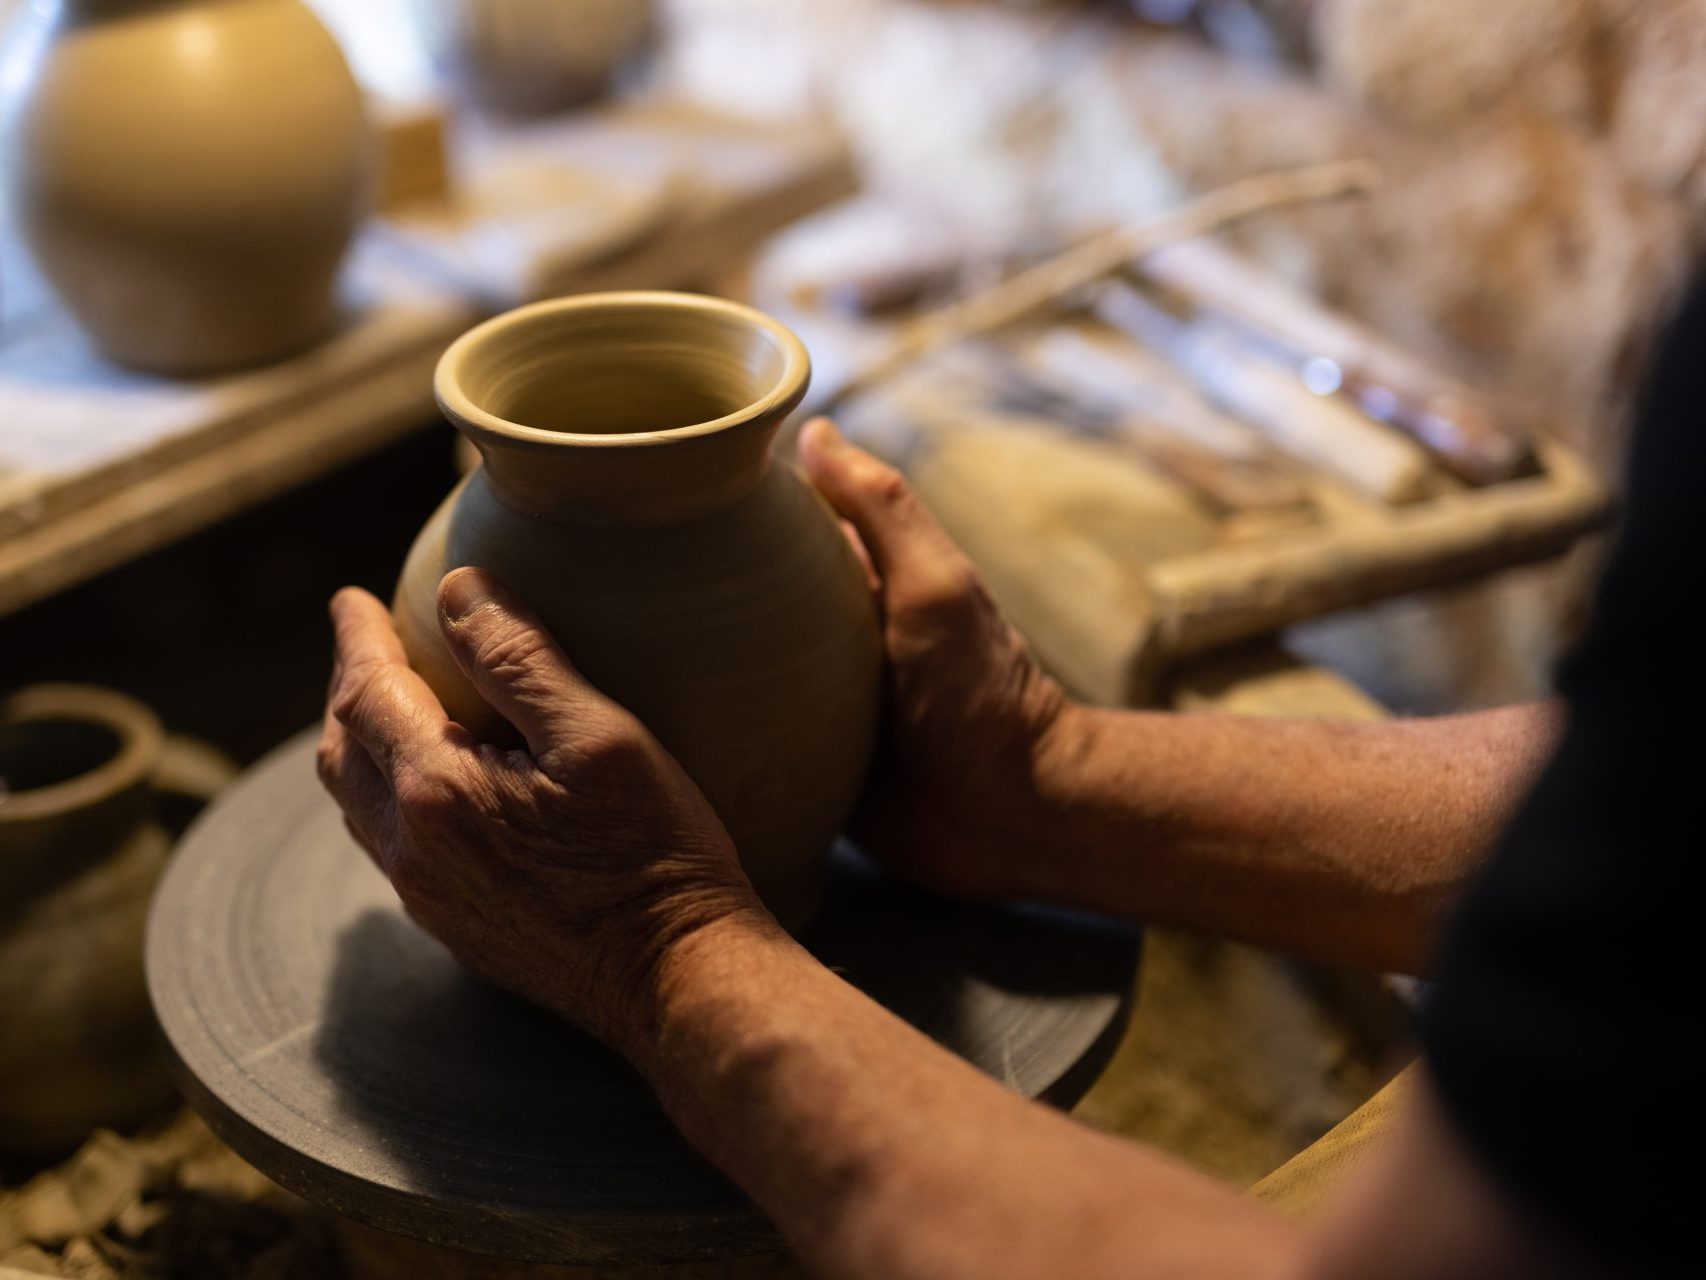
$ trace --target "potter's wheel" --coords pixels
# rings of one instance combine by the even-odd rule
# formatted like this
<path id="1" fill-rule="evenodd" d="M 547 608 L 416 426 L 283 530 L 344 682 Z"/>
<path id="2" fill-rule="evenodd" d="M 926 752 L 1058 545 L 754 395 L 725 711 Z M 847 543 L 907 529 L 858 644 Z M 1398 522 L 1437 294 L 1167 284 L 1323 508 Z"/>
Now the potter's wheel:
<path id="1" fill-rule="evenodd" d="M 311 734 L 277 750 L 223 796 L 184 839 L 154 903 L 147 948 L 149 986 L 187 1094 L 220 1135 L 261 1170 L 302 1196 L 376 1226 L 441 1244 L 518 1260 L 564 1263 L 676 1261 L 760 1252 L 780 1242 L 766 1220 L 676 1135 L 638 1077 L 618 1058 L 549 1016 L 470 977 L 403 915 L 390 888 L 350 839 L 314 775 Z M 805 941 L 843 976 L 978 1066 L 1027 1094 L 1067 1103 L 1088 1087 L 1117 1040 L 1135 974 L 1138 940 L 1073 916 L 959 907 L 906 890 L 845 849 L 835 857 L 827 908 Z"/>

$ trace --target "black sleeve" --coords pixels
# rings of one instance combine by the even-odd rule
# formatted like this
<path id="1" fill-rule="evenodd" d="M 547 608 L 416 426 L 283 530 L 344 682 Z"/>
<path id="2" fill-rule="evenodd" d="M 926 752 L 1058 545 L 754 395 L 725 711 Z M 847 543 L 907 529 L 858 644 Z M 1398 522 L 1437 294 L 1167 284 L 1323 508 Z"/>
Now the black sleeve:
<path id="1" fill-rule="evenodd" d="M 1523 1204 L 1590 1249 L 1645 1274 L 1703 1274 L 1699 1255 L 1690 1260 L 1683 1228 L 1700 1190 L 1701 1019 L 1692 930 L 1702 928 L 1699 890 L 1687 891 L 1683 868 L 1706 854 L 1706 751 L 1702 750 L 1706 497 L 1706 290 L 1696 290 L 1665 342 L 1636 433 L 1622 531 L 1599 589 L 1588 637 L 1559 680 L 1570 711 L 1564 740 L 1448 930 L 1435 990 L 1422 1016 L 1426 1053 L 1449 1115 L 1484 1165 Z"/>

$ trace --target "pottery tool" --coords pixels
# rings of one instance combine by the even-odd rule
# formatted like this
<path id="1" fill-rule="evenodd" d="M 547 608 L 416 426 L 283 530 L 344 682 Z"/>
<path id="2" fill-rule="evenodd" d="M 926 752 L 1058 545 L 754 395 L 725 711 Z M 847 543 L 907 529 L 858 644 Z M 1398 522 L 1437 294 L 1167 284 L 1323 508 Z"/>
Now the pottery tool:
<path id="1" fill-rule="evenodd" d="M 1077 426 L 1089 414 L 1095 432 L 1125 442 L 1223 512 L 1277 511 L 1300 512 L 1309 507 L 1310 497 L 1302 478 L 1251 427 L 1216 410 L 1175 370 L 1151 351 L 1100 325 L 1056 325 L 1037 333 L 1018 336 L 1002 346 L 1012 359 L 1002 372 L 1073 408 L 1061 418 Z"/>
<path id="2" fill-rule="evenodd" d="M 1425 447 L 1437 462 L 1466 482 L 1483 485 L 1512 477 L 1533 462 L 1531 449 L 1501 429 L 1489 406 L 1471 391 L 1443 384 L 1423 385 L 1400 376 L 1384 376 L 1376 363 L 1352 364 L 1299 345 L 1292 339 L 1233 317 L 1226 317 L 1247 341 L 1266 350 L 1271 360 L 1288 366 L 1311 393 L 1319 397 L 1337 397 L 1354 406 L 1367 419 L 1391 427 Z"/>
<path id="3" fill-rule="evenodd" d="M 764 1216 L 675 1132 L 644 1082 L 623 1060 L 554 1017 L 473 977 L 406 917 L 390 887 L 346 833 L 339 810 L 315 782 L 311 733 L 283 746 L 225 793 L 179 847 L 155 899 L 146 947 L 149 988 L 186 1095 L 228 1145 L 290 1191 L 369 1225 L 453 1248 L 526 1262 L 601 1266 L 710 1260 L 764 1252 L 782 1243 Z M 954 904 L 902 887 L 845 847 L 832 858 L 827 906 L 801 940 L 848 981 L 1021 1094 L 1067 1105 L 1088 1089 L 1117 1044 L 1134 986 L 1138 939 L 1081 917 Z"/>
<path id="4" fill-rule="evenodd" d="M 1009 325 L 1169 244 L 1206 234 L 1255 215 L 1285 206 L 1368 193 L 1379 183 L 1379 170 L 1368 160 L 1352 159 L 1263 174 L 1233 182 L 1150 219 L 1099 233 L 1057 256 L 1019 272 L 983 291 L 904 324 L 887 347 L 819 404 L 815 412 L 832 413 L 845 402 L 926 355 L 952 343 Z"/>
<path id="5" fill-rule="evenodd" d="M 1002 379 L 1000 393 L 994 397 L 992 407 L 1001 412 L 1026 414 L 1062 426 L 1081 436 L 1118 442 L 1139 459 L 1173 479 L 1211 510 L 1224 517 L 1244 508 L 1251 499 L 1258 509 L 1267 509 L 1269 497 L 1259 479 L 1247 485 L 1236 466 L 1185 439 L 1153 427 L 1149 420 L 1137 415 L 1108 413 L 1052 386 L 1031 380 L 1016 372 Z M 1301 486 L 1293 485 L 1289 492 L 1297 501 L 1280 503 L 1281 507 L 1299 507 L 1305 499 Z"/>
<path id="6" fill-rule="evenodd" d="M 1181 319 L 1140 289 L 1110 281 L 1097 302 L 1097 315 L 1159 352 L 1189 376 L 1214 404 L 1253 426 L 1288 453 L 1392 505 L 1413 502 L 1439 491 L 1444 480 L 1417 443 L 1370 420 L 1345 400 L 1316 394 L 1294 371 L 1272 360 L 1240 333 L 1212 320 Z"/>
<path id="7" fill-rule="evenodd" d="M 1499 418 L 1485 398 L 1434 371 L 1371 332 L 1290 289 L 1277 278 L 1209 240 L 1174 244 L 1148 256 L 1134 271 L 1190 300 L 1198 309 L 1218 312 L 1282 350 L 1320 386 L 1342 388 L 1366 413 L 1410 435 L 1430 450 L 1443 466 L 1470 483 L 1485 484 L 1511 478 L 1533 467 L 1533 447 L 1524 434 Z"/>

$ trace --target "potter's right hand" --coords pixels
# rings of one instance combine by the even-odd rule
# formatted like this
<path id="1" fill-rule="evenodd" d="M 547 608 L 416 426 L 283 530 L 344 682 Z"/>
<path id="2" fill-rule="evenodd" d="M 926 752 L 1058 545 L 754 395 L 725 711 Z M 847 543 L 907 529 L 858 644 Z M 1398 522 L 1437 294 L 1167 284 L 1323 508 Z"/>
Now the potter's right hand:
<path id="1" fill-rule="evenodd" d="M 673 948 L 707 924 L 738 918 L 762 930 L 776 929 L 741 870 L 729 836 L 699 789 L 636 718 L 585 682 L 543 626 L 486 574 L 463 568 L 446 575 L 439 592 L 440 622 L 448 647 L 473 685 L 525 737 L 527 749 L 506 750 L 480 742 L 453 720 L 407 660 L 386 608 L 365 591 L 344 589 L 332 601 L 337 657 L 318 760 L 321 779 L 344 810 L 349 828 L 396 888 L 408 913 L 474 971 L 567 1017 L 622 1049 L 650 1023 L 658 975 Z"/>
<path id="2" fill-rule="evenodd" d="M 1005 897 L 1020 883 L 1015 868 L 1047 838 L 1043 793 L 1070 764 L 1073 706 L 1057 683 L 1043 673 L 1024 643 L 1000 613 L 974 568 L 896 470 L 848 442 L 828 420 L 809 422 L 799 442 L 806 474 L 848 524 L 872 570 L 888 666 L 885 743 L 852 831 L 866 849 L 902 874 L 941 892 L 977 897 Z"/>

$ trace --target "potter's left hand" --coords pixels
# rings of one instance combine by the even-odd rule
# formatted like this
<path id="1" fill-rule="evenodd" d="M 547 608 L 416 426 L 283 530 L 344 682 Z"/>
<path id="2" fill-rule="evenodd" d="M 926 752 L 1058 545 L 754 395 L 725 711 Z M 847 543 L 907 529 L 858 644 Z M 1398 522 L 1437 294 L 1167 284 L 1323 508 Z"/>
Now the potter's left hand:
<path id="1" fill-rule="evenodd" d="M 543 626 L 486 574 L 462 568 L 446 576 L 439 593 L 440 622 L 449 649 L 477 691 L 522 733 L 528 749 L 505 750 L 479 741 L 449 718 L 430 688 L 409 666 L 386 608 L 370 594 L 348 587 L 331 601 L 337 655 L 318 761 L 321 780 L 343 808 L 351 831 L 394 885 L 408 913 L 471 968 L 497 983 L 553 1009 L 620 1048 L 645 1024 L 660 969 L 672 948 L 707 924 L 734 916 L 773 928 L 739 865 L 730 838 L 699 789 L 638 719 L 585 682 Z"/>

